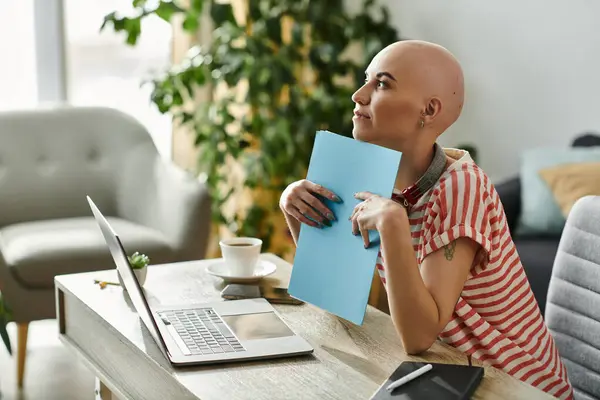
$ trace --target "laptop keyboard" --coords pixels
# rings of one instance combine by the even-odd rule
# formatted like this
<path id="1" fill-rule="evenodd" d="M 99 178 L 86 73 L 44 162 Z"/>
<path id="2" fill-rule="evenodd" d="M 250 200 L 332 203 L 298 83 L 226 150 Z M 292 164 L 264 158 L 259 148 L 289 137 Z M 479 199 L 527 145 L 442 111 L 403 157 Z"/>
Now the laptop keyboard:
<path id="1" fill-rule="evenodd" d="M 201 309 L 196 309 L 176 311 L 160 312 L 161 317 L 169 321 L 173 326 L 189 350 L 193 355 L 203 355 L 223 353 L 231 353 L 245 351 L 244 347 L 240 343 L 216 312 L 211 308 L 203 308 Z"/>

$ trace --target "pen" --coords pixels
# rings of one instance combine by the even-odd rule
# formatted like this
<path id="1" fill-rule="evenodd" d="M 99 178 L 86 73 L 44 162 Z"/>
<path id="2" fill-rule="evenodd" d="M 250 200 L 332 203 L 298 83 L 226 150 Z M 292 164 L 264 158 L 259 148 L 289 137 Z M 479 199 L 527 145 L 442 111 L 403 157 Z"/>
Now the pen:
<path id="1" fill-rule="evenodd" d="M 416 378 L 423 374 L 432 369 L 432 364 L 428 364 L 414 371 L 395 381 L 390 384 L 387 388 L 388 392 Z"/>

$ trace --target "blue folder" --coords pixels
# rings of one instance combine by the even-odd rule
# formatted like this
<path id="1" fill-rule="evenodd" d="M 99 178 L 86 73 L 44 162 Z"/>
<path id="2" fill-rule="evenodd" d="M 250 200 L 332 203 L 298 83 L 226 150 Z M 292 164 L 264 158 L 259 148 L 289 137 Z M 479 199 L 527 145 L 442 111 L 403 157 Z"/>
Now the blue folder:
<path id="1" fill-rule="evenodd" d="M 367 191 L 389 198 L 392 194 L 401 157 L 400 152 L 325 131 L 317 131 L 307 177 L 309 181 L 319 184 L 332 191 L 342 199 L 341 204 L 324 198 L 325 205 L 334 213 L 336 218 L 331 227 L 317 228 L 302 224 L 300 232 L 288 291 L 292 296 L 323 309 L 358 325 L 362 324 L 367 306 L 373 275 L 380 246 L 378 232 L 369 231 L 371 245 L 365 250 L 362 237 L 353 235 L 351 222 L 349 218 L 355 206 L 362 201 L 354 198 L 354 192 Z"/>

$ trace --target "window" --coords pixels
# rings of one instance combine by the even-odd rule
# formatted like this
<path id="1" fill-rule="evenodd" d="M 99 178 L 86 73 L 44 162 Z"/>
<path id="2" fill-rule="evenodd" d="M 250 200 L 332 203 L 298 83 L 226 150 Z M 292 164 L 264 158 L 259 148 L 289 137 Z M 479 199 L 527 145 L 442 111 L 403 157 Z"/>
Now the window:
<path id="1" fill-rule="evenodd" d="M 131 11 L 131 0 L 64 0 L 66 46 L 68 102 L 74 105 L 97 105 L 113 107 L 132 115 L 148 128 L 162 156 L 171 158 L 171 117 L 160 114 L 154 105 L 150 103 L 150 90 L 149 86 L 139 87 L 145 79 L 168 67 L 170 63 L 172 34 L 170 25 L 157 17 L 148 17 L 142 24 L 142 32 L 137 44 L 133 47 L 126 45 L 124 40 L 110 28 L 100 32 L 100 27 L 106 14 L 115 11 L 128 15 Z"/>
<path id="2" fill-rule="evenodd" d="M 109 29 L 102 32 L 98 31 L 105 15 L 113 11 L 127 13 L 131 11 L 131 0 L 19 0 L 3 2 L 0 18 L 0 89 L 0 111 L 35 108 L 40 103 L 65 101 L 74 105 L 90 105 L 107 106 L 119 109 L 131 115 L 147 127 L 163 157 L 171 159 L 171 118 L 160 114 L 150 102 L 150 87 L 139 87 L 144 79 L 168 67 L 170 63 L 172 34 L 170 25 L 157 17 L 149 18 L 143 23 L 142 32 L 138 44 L 134 47 L 126 45 L 123 39 Z M 64 44 L 65 51 L 60 51 Z M 60 10 L 64 11 L 63 19 Z"/>
<path id="3" fill-rule="evenodd" d="M 33 0 L 3 1 L 0 13 L 0 59 L 0 87 L 2 91 L 0 95 L 0 111 L 31 108 L 37 104 L 37 88 L 36 84 L 35 51 L 33 8 Z"/>

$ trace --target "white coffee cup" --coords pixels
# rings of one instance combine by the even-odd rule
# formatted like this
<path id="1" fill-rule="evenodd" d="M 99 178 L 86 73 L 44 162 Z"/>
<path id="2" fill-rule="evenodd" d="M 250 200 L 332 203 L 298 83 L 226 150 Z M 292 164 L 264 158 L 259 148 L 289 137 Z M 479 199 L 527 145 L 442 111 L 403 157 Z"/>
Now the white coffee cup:
<path id="1" fill-rule="evenodd" d="M 239 238 L 226 239 L 219 242 L 223 258 L 232 275 L 238 277 L 245 277 L 252 276 L 258 263 L 259 257 L 261 253 L 262 243 L 261 239 L 249 237 L 237 237 Z"/>

